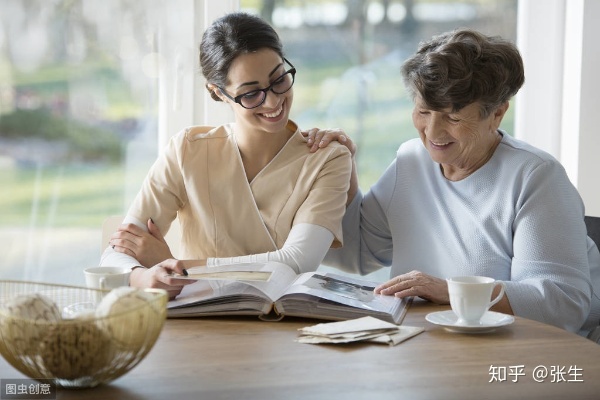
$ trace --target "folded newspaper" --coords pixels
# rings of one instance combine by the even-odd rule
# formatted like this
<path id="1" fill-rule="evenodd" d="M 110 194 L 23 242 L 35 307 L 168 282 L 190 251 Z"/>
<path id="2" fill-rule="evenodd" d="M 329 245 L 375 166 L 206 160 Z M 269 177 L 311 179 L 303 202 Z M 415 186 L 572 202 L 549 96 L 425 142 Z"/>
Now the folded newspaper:
<path id="1" fill-rule="evenodd" d="M 368 316 L 344 321 L 327 323 L 323 323 L 299 329 L 300 335 L 297 341 L 301 343 L 318 344 L 347 343 L 359 341 L 367 341 L 392 345 L 396 345 L 424 331 L 424 327 L 400 326 Z"/>

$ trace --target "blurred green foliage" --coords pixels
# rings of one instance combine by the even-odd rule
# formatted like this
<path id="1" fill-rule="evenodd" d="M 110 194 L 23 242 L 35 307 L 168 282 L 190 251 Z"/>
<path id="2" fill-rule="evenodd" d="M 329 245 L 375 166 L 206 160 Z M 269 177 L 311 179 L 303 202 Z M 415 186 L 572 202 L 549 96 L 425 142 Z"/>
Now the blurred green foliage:
<path id="1" fill-rule="evenodd" d="M 106 128 L 94 126 L 68 118 L 54 115 L 49 110 L 42 108 L 30 110 L 18 109 L 10 113 L 0 116 L 0 138 L 18 140 L 35 139 L 52 142 L 64 142 L 68 148 L 68 155 L 63 161 L 77 160 L 89 162 L 98 161 L 119 162 L 122 157 L 122 149 L 121 140 L 115 132 Z"/>
<path id="2" fill-rule="evenodd" d="M 123 214 L 122 208 L 125 188 L 123 182 L 124 170 L 122 166 L 103 165 L 92 167 L 66 165 L 58 166 L 31 168 L 0 168 L 0 181 L 4 187 L 3 194 L 0 198 L 0 220 L 4 226 L 92 227 L 97 228 L 108 215 Z"/>

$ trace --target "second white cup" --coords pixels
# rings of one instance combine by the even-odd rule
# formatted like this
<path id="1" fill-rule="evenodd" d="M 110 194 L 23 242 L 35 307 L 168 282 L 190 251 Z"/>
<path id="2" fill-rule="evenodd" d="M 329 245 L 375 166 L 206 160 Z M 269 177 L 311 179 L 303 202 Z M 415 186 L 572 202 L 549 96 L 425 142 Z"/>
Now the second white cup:
<path id="1" fill-rule="evenodd" d="M 497 281 L 492 278 L 480 276 L 462 276 L 447 279 L 450 302 L 452 309 L 458 318 L 457 325 L 466 326 L 478 326 L 484 314 L 495 304 L 501 299 L 504 294 L 505 285 L 502 281 Z M 500 287 L 500 293 L 492 300 L 490 300 L 493 290 L 498 284 Z"/>
<path id="2" fill-rule="evenodd" d="M 129 284 L 130 269 L 119 267 L 92 267 L 84 270 L 84 273 L 87 287 L 97 289 L 113 289 L 122 286 L 128 286 Z"/>

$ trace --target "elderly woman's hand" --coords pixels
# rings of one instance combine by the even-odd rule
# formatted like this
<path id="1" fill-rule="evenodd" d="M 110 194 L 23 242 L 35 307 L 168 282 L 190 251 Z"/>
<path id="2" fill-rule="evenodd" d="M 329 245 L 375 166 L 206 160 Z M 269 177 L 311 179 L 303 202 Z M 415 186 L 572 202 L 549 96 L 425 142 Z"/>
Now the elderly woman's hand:
<path id="1" fill-rule="evenodd" d="M 356 154 L 357 147 L 353 141 L 340 129 L 326 129 L 324 130 L 315 128 L 314 128 L 300 132 L 307 138 L 307 143 L 310 148 L 310 152 L 314 152 L 321 148 L 327 147 L 327 145 L 333 141 L 337 141 L 348 148 L 353 156 Z"/>
<path id="2" fill-rule="evenodd" d="M 449 304 L 449 298 L 447 282 L 443 279 L 437 278 L 419 271 L 411 271 L 411 272 L 397 276 L 388 281 L 377 286 L 374 291 L 378 294 L 389 295 L 393 295 L 399 298 L 403 298 L 411 296 L 417 296 L 438 304 Z"/>

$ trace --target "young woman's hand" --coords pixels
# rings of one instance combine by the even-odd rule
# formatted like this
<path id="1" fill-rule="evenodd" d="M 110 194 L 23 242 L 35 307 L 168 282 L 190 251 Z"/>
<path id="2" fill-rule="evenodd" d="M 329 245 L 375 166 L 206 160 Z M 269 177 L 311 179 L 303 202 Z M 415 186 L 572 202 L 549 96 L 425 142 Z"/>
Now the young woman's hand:
<path id="1" fill-rule="evenodd" d="M 310 152 L 315 152 L 320 148 L 326 147 L 333 141 L 337 141 L 348 148 L 352 156 L 352 170 L 346 205 L 349 206 L 359 189 L 357 169 L 355 159 L 355 154 L 357 150 L 356 144 L 340 129 L 324 129 L 313 128 L 301 132 L 307 139 L 307 144 L 310 148 Z"/>
<path id="2" fill-rule="evenodd" d="M 118 229 L 111 237 L 109 244 L 114 250 L 128 255 L 134 257 L 143 266 L 150 267 L 159 263 L 164 260 L 174 258 L 167 243 L 159 229 L 150 218 L 147 223 L 148 232 L 134 224 L 123 224 Z"/>
<path id="3" fill-rule="evenodd" d="M 130 286 L 141 288 L 159 288 L 167 291 L 170 299 L 174 298 L 180 293 L 184 286 L 196 282 L 196 280 L 180 279 L 171 275 L 175 273 L 182 275 L 188 275 L 183 261 L 175 259 L 168 259 L 150 268 L 135 268 L 131 271 L 130 280 Z"/>

